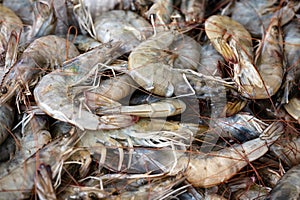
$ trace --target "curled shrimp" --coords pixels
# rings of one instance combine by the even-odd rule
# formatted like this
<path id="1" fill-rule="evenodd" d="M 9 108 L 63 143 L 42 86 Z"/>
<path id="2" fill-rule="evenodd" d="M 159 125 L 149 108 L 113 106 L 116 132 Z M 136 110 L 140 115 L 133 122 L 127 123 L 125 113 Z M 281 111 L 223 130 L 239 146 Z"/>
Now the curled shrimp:
<path id="1" fill-rule="evenodd" d="M 61 66 L 63 62 L 68 58 L 76 57 L 79 53 L 75 46 L 71 43 L 67 48 L 66 46 L 67 40 L 54 35 L 49 35 L 37 39 L 28 46 L 25 50 L 20 58 L 17 62 L 4 77 L 1 84 L 0 99 L 0 105 L 11 99 L 16 93 L 20 96 L 24 92 L 30 95 L 30 87 L 34 86 L 41 75 L 45 74 L 47 70 L 53 70 L 56 66 Z M 65 54 L 68 52 L 68 55 Z"/>
<path id="2" fill-rule="evenodd" d="M 173 94 L 180 95 L 177 91 L 179 85 L 187 85 L 181 73 L 173 68 L 190 69 L 196 69 L 200 58 L 200 46 L 196 41 L 189 37 L 176 32 L 166 31 L 164 32 L 160 32 L 143 42 L 132 51 L 128 59 L 129 75 L 141 86 L 146 90 L 158 95 L 168 97 L 172 96 Z"/>
<path id="3" fill-rule="evenodd" d="M 80 55 L 68 61 L 62 67 L 64 71 L 57 70 L 50 73 L 43 77 L 34 90 L 34 96 L 38 106 L 46 113 L 56 119 L 76 125 L 81 129 L 97 130 L 100 129 L 109 129 L 118 128 L 130 125 L 136 121 L 138 117 L 126 115 L 120 115 L 98 116 L 92 113 L 85 107 L 84 100 L 77 97 L 86 89 L 81 89 L 80 84 L 84 84 L 84 81 L 89 78 L 92 74 L 96 72 L 98 68 L 97 63 L 105 63 L 110 61 L 119 56 L 119 52 L 118 52 L 120 45 L 116 45 L 112 47 L 108 45 L 104 45 L 100 47 Z M 51 99 L 56 98 L 55 102 Z M 95 55 L 97 55 L 97 59 L 95 59 Z"/>
<path id="4" fill-rule="evenodd" d="M 275 15 L 272 19 L 262 43 L 258 50 L 258 55 L 255 59 L 256 67 L 254 65 L 254 60 L 252 43 L 250 34 L 248 32 L 242 25 L 226 16 L 212 16 L 207 19 L 205 23 L 205 27 L 206 33 L 213 44 L 217 51 L 221 53 L 226 60 L 234 64 L 234 78 L 239 88 L 240 93 L 247 98 L 260 99 L 264 99 L 268 98 L 276 93 L 280 87 L 283 77 L 283 44 L 280 21 L 280 17 Z"/>

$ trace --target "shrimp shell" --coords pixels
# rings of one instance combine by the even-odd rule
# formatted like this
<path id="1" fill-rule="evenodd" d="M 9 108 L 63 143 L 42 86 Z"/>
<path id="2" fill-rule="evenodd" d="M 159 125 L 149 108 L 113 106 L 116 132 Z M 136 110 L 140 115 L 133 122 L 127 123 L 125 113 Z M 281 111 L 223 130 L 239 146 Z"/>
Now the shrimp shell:
<path id="1" fill-rule="evenodd" d="M 166 31 L 164 32 L 160 32 L 143 42 L 130 53 L 128 60 L 129 75 L 141 86 L 146 90 L 158 95 L 168 97 L 172 96 L 173 94 L 180 95 L 177 92 L 178 85 L 182 84 L 186 85 L 181 73 L 172 68 L 189 69 L 196 69 L 198 65 L 200 57 L 200 46 L 196 41 L 189 37 L 178 33 L 174 33 L 170 31 Z"/>
<path id="2" fill-rule="evenodd" d="M 49 70 L 54 70 L 55 67 L 60 66 L 66 59 L 74 57 L 78 55 L 79 53 L 75 46 L 71 42 L 66 48 L 67 40 L 54 35 L 49 35 L 37 39 L 28 46 L 25 50 L 16 64 L 11 69 L 6 75 L 3 80 L 1 86 L 2 89 L 5 88 L 5 93 L 1 91 L 0 96 L 0 104 L 2 104 L 9 100 L 15 93 L 22 91 L 24 87 L 28 90 L 29 86 L 32 86 L 36 84 L 36 79 L 41 75 L 45 74 Z M 30 91 L 25 91 L 28 93 Z M 68 52 L 68 54 L 65 53 Z"/>
<path id="3" fill-rule="evenodd" d="M 233 176 L 249 163 L 259 158 L 265 154 L 269 149 L 268 147 L 277 140 L 284 131 L 282 123 L 276 122 L 269 126 L 259 138 L 251 140 L 240 145 L 234 145 L 227 149 L 222 150 L 215 152 L 211 152 L 205 155 L 196 153 L 192 153 L 182 156 L 178 159 L 176 168 L 170 172 L 171 175 L 175 175 L 184 168 L 185 170 L 184 175 L 191 184 L 196 187 L 205 187 L 203 188 L 211 187 L 226 181 Z"/>
<path id="4" fill-rule="evenodd" d="M 117 42 L 121 42 L 123 44 L 122 48 L 123 48 L 125 52 L 129 52 L 143 41 L 145 41 L 148 37 L 152 35 L 152 29 L 150 24 L 144 19 L 140 16 L 133 12 L 129 11 L 117 10 L 106 12 L 96 18 L 94 23 L 96 34 L 96 38 L 100 41 L 104 43 L 113 42 L 113 43 Z"/>

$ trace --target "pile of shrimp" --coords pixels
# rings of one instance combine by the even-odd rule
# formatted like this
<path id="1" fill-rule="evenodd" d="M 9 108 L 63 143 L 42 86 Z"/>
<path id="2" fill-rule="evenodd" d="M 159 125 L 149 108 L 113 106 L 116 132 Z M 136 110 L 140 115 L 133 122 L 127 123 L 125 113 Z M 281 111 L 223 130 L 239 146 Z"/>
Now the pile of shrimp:
<path id="1" fill-rule="evenodd" d="M 197 0 L 57 0 L 0 0 L 0 199 L 91 199 L 279 199 L 287 197 L 293 198 L 300 195 L 299 167 L 300 162 L 300 2 L 295 0 L 241 0 L 237 1 L 223 0 L 219 1 Z"/>

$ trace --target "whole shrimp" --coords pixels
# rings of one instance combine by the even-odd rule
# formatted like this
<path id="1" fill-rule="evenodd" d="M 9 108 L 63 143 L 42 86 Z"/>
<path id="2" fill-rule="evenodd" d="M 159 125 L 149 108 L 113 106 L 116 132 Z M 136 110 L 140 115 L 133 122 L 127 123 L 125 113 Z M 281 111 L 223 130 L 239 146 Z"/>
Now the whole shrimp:
<path id="1" fill-rule="evenodd" d="M 200 56 L 200 46 L 196 41 L 189 37 L 176 32 L 165 31 L 163 32 L 158 32 L 156 35 L 149 38 L 134 49 L 129 56 L 128 60 L 129 75 L 141 86 L 146 90 L 158 95 L 168 97 L 172 96 L 173 94 L 180 95 L 177 89 L 180 85 L 185 85 L 187 84 L 183 77 L 182 73 L 173 68 L 188 69 L 196 69 L 198 65 Z"/>
<path id="2" fill-rule="evenodd" d="M 69 46 L 66 46 L 67 40 L 53 35 L 42 37 L 37 39 L 28 46 L 23 53 L 18 61 L 10 70 L 4 77 L 1 83 L 0 100 L 0 106 L 6 102 L 10 99 L 17 93 L 20 98 L 23 92 L 30 94 L 30 87 L 35 85 L 39 77 L 44 74 L 49 70 L 52 70 L 56 67 L 61 66 L 66 59 L 74 57 L 79 54 L 78 50 L 76 48 L 73 44 L 69 43 Z"/>
<path id="3" fill-rule="evenodd" d="M 68 137 L 66 136 L 53 141 L 40 150 L 34 155 L 28 158 L 23 162 L 16 165 L 13 170 L 7 171 L 6 176 L 1 176 L 0 181 L 0 188 L 1 198 L 8 199 L 21 199 L 28 198 L 33 188 L 35 175 L 39 164 L 43 163 L 51 166 L 52 178 L 55 178 L 60 172 L 63 163 L 72 153 L 72 148 L 76 143 L 78 141 L 79 133 L 73 130 Z"/>
<path id="4" fill-rule="evenodd" d="M 280 21 L 280 17 L 276 15 L 273 17 L 271 21 L 264 37 L 262 43 L 258 49 L 258 55 L 255 59 L 256 67 L 254 65 L 252 41 L 251 37 L 247 30 L 242 25 L 226 16 L 216 16 L 216 15 L 208 18 L 205 23 L 205 29 L 207 34 L 217 51 L 221 53 L 226 60 L 234 64 L 234 78 L 239 88 L 240 93 L 247 98 L 260 99 L 268 98 L 276 93 L 280 87 L 283 77 L 283 44 Z"/>
<path id="5" fill-rule="evenodd" d="M 98 116 L 92 113 L 88 110 L 84 108 L 84 100 L 77 97 L 86 90 L 86 85 L 81 89 L 80 84 L 84 84 L 85 81 L 96 72 L 97 75 L 98 71 L 98 63 L 104 63 L 109 62 L 120 55 L 118 52 L 120 45 L 110 46 L 107 44 L 80 55 L 64 63 L 62 71 L 57 70 L 43 77 L 34 90 L 34 96 L 38 106 L 46 113 L 56 119 L 76 125 L 81 129 L 97 130 L 100 129 L 109 129 L 118 128 L 130 125 L 136 121 L 138 117 L 126 115 L 118 115 Z M 56 98 L 55 102 L 51 99 Z M 93 88 L 91 84 L 90 88 Z"/>
<path id="6" fill-rule="evenodd" d="M 221 183 L 227 180 L 233 176 L 238 172 L 250 162 L 254 161 L 265 154 L 269 150 L 269 146 L 275 142 L 280 136 L 284 132 L 283 125 L 279 122 L 275 122 L 265 129 L 263 133 L 256 139 L 251 140 L 240 145 L 234 145 L 227 149 L 222 150 L 215 152 L 211 152 L 204 155 L 196 153 L 188 153 L 182 156 L 178 159 L 176 167 L 170 171 L 170 175 L 175 175 L 184 169 L 184 175 L 191 184 L 196 187 L 203 187 L 207 188 Z"/>

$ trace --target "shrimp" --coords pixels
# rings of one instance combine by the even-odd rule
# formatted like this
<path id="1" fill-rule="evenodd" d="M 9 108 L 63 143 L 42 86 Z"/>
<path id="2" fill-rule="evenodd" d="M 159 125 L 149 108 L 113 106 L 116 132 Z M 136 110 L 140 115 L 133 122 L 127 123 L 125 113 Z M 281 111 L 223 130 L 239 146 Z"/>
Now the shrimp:
<path id="1" fill-rule="evenodd" d="M 300 194 L 300 190 L 299 175 L 300 166 L 298 163 L 298 165 L 288 170 L 279 181 L 275 187 L 274 187 L 270 193 L 270 194 L 266 199 L 266 200 L 281 199 L 296 199 L 298 198 Z"/>
<path id="2" fill-rule="evenodd" d="M 49 35 L 44 37 L 38 38 L 27 47 L 18 61 L 10 70 L 5 76 L 1 83 L 0 100 L 0 106 L 12 98 L 16 93 L 20 96 L 22 92 L 30 93 L 29 87 L 35 85 L 39 76 L 45 74 L 46 71 L 62 65 L 66 58 L 70 58 L 74 57 L 80 53 L 72 43 L 67 48 L 66 45 L 67 41 L 64 39 L 53 35 Z M 68 53 L 66 56 L 66 51 Z"/>
<path id="3" fill-rule="evenodd" d="M 38 165 L 42 163 L 46 165 L 50 165 L 52 173 L 52 178 L 56 177 L 60 172 L 63 163 L 72 153 L 73 147 L 78 140 L 79 134 L 81 134 L 74 131 L 70 133 L 70 136 L 66 136 L 53 141 L 40 150 L 34 155 L 28 158 L 24 162 L 18 163 L 19 164 L 14 163 L 14 169 L 7 171 L 4 177 L 1 172 L 0 185 L 1 198 L 8 199 L 21 199 L 28 198 L 33 188 L 34 184 L 34 179 Z M 60 183 L 56 183 L 55 186 Z"/>
<path id="4" fill-rule="evenodd" d="M 23 25 L 21 19 L 10 9 L 0 4 L 0 19 L 1 23 L 0 28 L 0 59 L 2 59 L 3 55 L 6 52 L 9 39 L 12 33 L 15 32 L 17 36 L 21 36 L 20 35 Z"/>
<path id="5" fill-rule="evenodd" d="M 144 19 L 140 16 L 133 12 L 129 11 L 117 10 L 106 12 L 96 18 L 94 23 L 96 35 L 96 39 L 104 43 L 113 42 L 111 43 L 120 42 L 124 45 L 122 47 L 125 52 L 130 52 L 142 42 L 152 35 L 152 29 L 150 24 Z"/>
<path id="6" fill-rule="evenodd" d="M 178 158 L 176 166 L 169 173 L 169 175 L 175 175 L 184 169 L 184 175 L 191 184 L 196 187 L 203 187 L 205 188 L 214 186 L 219 184 L 227 180 L 233 176 L 250 162 L 255 160 L 264 155 L 268 151 L 268 147 L 277 140 L 284 131 L 283 126 L 280 122 L 275 122 L 268 127 L 260 136 L 259 138 L 251 140 L 240 145 L 233 145 L 232 147 L 215 152 L 211 152 L 205 155 L 194 153 L 188 153 Z"/>
<path id="7" fill-rule="evenodd" d="M 37 151 L 43 147 L 51 141 L 51 135 L 46 126 L 46 120 L 42 117 L 33 117 L 27 125 L 25 126 L 24 131 L 24 135 L 20 140 L 20 146 L 21 148 L 17 151 L 16 151 L 15 155 L 12 159 L 7 162 L 0 164 L 0 177 L 3 177 L 9 173 L 9 172 L 14 170 L 27 159 L 34 155 Z"/>
<path id="8" fill-rule="evenodd" d="M 146 90 L 158 95 L 168 97 L 172 96 L 173 94 L 180 95 L 177 89 L 181 85 L 186 85 L 186 81 L 184 79 L 182 73 L 173 68 L 190 69 L 196 69 L 198 65 L 200 56 L 200 46 L 196 41 L 189 37 L 176 32 L 166 31 L 164 32 L 160 32 L 143 42 L 133 50 L 129 56 L 128 60 L 129 75 L 142 87 Z"/>
<path id="9" fill-rule="evenodd" d="M 95 72 L 98 68 L 97 64 L 108 62 L 119 56 L 118 50 L 121 45 L 116 45 L 112 47 L 103 45 L 102 48 L 99 47 L 72 59 L 65 63 L 62 67 L 63 71 L 57 70 L 43 77 L 34 90 L 34 96 L 39 108 L 49 115 L 56 119 L 73 124 L 82 129 L 96 130 L 101 129 L 107 129 L 118 128 L 128 126 L 138 120 L 136 116 L 122 115 L 98 116 L 81 107 L 80 99 L 75 98 L 86 89 L 81 89 L 79 85 Z M 55 102 L 51 99 L 56 98 Z"/>
<path id="10" fill-rule="evenodd" d="M 186 104 L 182 101 L 178 99 L 166 99 L 154 103 L 148 104 L 144 104 L 132 106 L 115 106 L 111 108 L 107 108 L 105 107 L 96 109 L 96 113 L 99 114 L 128 114 L 137 116 L 142 117 L 165 117 L 177 115 L 183 113 L 186 109 Z"/>
<path id="11" fill-rule="evenodd" d="M 207 34 L 217 51 L 221 53 L 226 60 L 232 62 L 234 65 L 234 78 L 239 88 L 240 94 L 248 98 L 259 99 L 264 99 L 268 98 L 276 93 L 280 87 L 283 77 L 283 46 L 282 35 L 280 25 L 280 19 L 278 16 L 274 16 L 267 30 L 263 41 L 258 50 L 258 56 L 255 58 L 256 68 L 253 64 L 254 59 L 251 37 L 247 30 L 242 25 L 226 16 L 210 16 L 205 23 L 205 29 Z"/>

